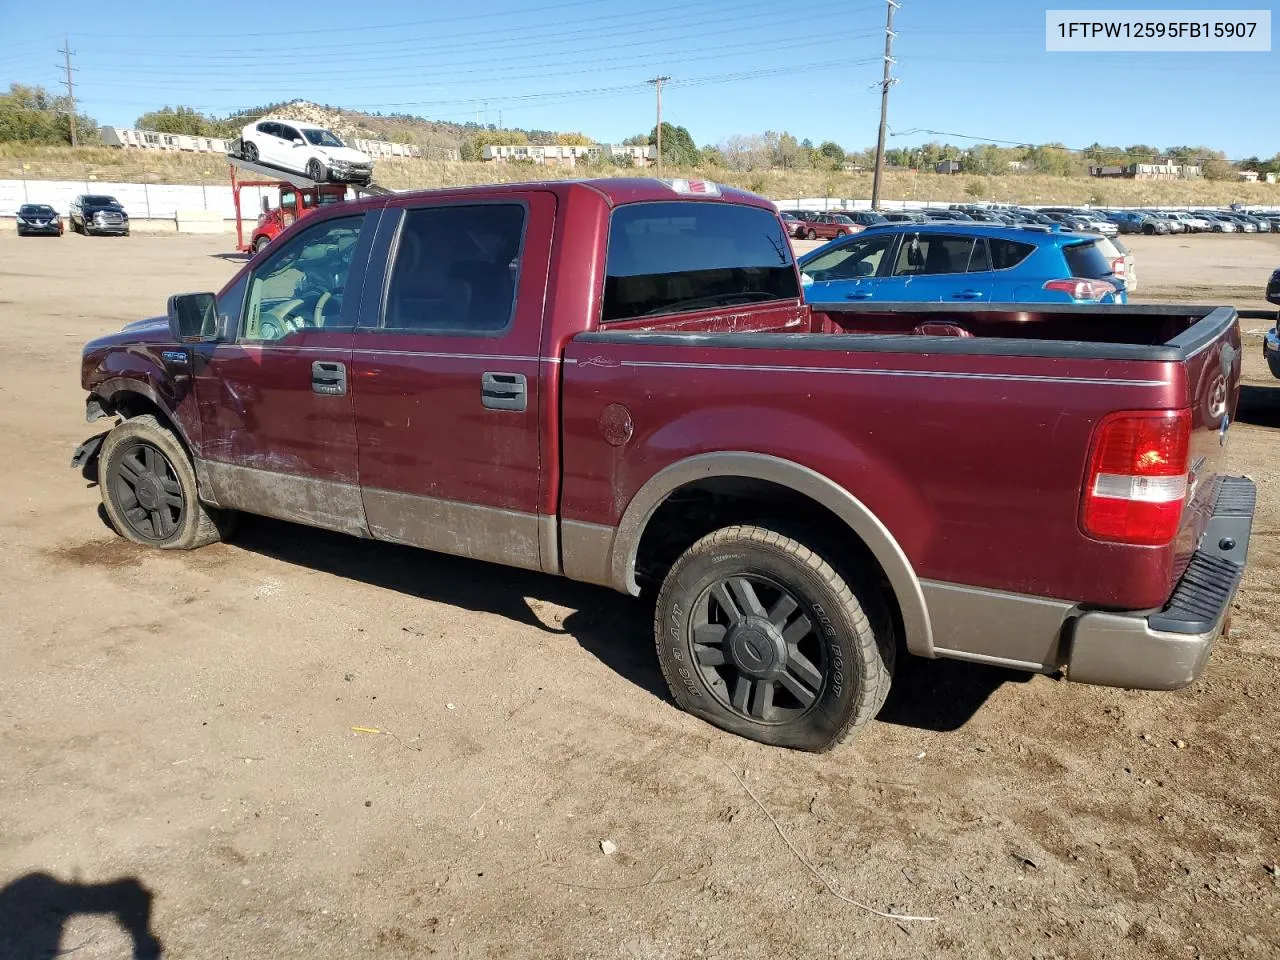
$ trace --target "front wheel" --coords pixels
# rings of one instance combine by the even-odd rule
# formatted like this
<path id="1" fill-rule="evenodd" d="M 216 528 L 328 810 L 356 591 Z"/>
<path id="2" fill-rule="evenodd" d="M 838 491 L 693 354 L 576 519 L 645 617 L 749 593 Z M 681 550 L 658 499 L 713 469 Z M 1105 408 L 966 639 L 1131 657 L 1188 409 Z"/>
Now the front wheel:
<path id="1" fill-rule="evenodd" d="M 235 514 L 207 507 L 198 499 L 195 473 L 187 453 L 173 432 L 161 425 L 154 415 L 142 415 L 120 423 L 105 437 L 99 456 L 99 478 L 103 506 L 116 532 L 138 544 L 165 549 L 193 549 L 219 540 L 229 533 Z"/>
<path id="2" fill-rule="evenodd" d="M 722 729 L 767 744 L 811 751 L 827 751 L 875 717 L 888 694 L 895 655 L 895 639 L 888 611 L 875 589 L 853 585 L 828 560 L 801 541 L 764 527 L 746 525 L 724 528 L 700 539 L 677 560 L 665 579 L 656 604 L 655 630 L 658 658 L 675 700 L 682 708 Z"/>
<path id="3" fill-rule="evenodd" d="M 270 240 L 268 236 L 259 236 L 252 244 L 253 253 L 259 253 L 269 244 Z"/>
<path id="4" fill-rule="evenodd" d="M 812 240 L 817 239 L 817 234 L 815 230 L 811 229 L 808 230 L 806 235 L 807 239 Z"/>
<path id="5" fill-rule="evenodd" d="M 259 158 L 259 152 L 257 147 L 254 143 L 246 141 L 242 143 L 241 151 L 241 155 L 244 160 L 248 162 L 258 162 Z"/>
<path id="6" fill-rule="evenodd" d="M 327 178 L 327 172 L 323 164 L 317 159 L 312 158 L 306 165 L 306 174 L 309 179 L 318 182 L 325 182 Z"/>

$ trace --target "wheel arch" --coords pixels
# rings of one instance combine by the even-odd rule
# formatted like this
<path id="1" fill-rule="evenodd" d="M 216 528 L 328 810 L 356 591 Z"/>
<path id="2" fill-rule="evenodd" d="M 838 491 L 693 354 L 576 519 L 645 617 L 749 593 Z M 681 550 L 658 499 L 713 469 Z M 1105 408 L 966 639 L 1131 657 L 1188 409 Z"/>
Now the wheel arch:
<path id="1" fill-rule="evenodd" d="M 126 378 L 113 378 L 94 386 L 87 399 L 87 406 L 92 417 L 92 405 L 96 403 L 102 416 L 120 416 L 128 420 L 147 414 L 154 415 L 161 425 L 171 430 L 186 453 L 195 471 L 200 498 L 211 506 L 219 505 L 206 471 L 204 462 L 181 420 L 161 395 L 151 384 L 144 381 Z"/>
<path id="2" fill-rule="evenodd" d="M 650 478 L 630 501 L 616 529 L 610 553 L 610 583 L 616 590 L 638 596 L 637 562 L 645 534 L 657 513 L 677 492 L 714 479 L 743 479 L 776 485 L 835 516 L 852 532 L 880 566 L 898 609 L 906 645 L 912 653 L 930 657 L 934 656 L 931 624 L 921 584 L 899 542 L 872 511 L 855 496 L 824 475 L 801 464 L 769 455 L 747 452 L 720 452 L 697 455 L 671 464 Z"/>

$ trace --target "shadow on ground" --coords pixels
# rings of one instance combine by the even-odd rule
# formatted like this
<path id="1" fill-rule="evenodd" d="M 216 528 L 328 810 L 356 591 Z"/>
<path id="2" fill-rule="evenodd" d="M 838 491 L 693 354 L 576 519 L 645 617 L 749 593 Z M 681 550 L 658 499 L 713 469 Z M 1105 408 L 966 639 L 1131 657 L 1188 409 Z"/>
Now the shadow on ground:
<path id="1" fill-rule="evenodd" d="M 210 257 L 232 262 L 241 263 L 246 262 L 251 258 L 251 254 L 239 252 L 218 252 L 209 255 Z"/>
<path id="2" fill-rule="evenodd" d="M 276 559 L 410 595 L 474 611 L 490 613 L 548 633 L 567 635 L 613 670 L 656 697 L 670 699 L 654 654 L 651 631 L 652 609 L 647 601 L 558 577 L 454 557 L 413 548 L 365 540 L 268 519 L 243 516 L 232 545 Z M 570 609 L 559 628 L 548 625 L 530 606 L 530 599 Z"/>
<path id="3" fill-rule="evenodd" d="M 1242 383 L 1236 417 L 1237 421 L 1263 427 L 1280 427 L 1280 379 L 1275 386 L 1262 386 Z"/>
<path id="4" fill-rule="evenodd" d="M 36 872 L 25 875 L 0 889 L 0 956 L 7 960 L 46 960 L 75 953 L 90 943 L 63 945 L 62 940 L 66 924 L 73 917 L 84 914 L 110 916 L 131 939 L 134 960 L 155 960 L 161 956 L 162 945 L 151 930 L 153 894 L 137 878 L 125 878 L 98 884 L 62 881 L 45 873 Z"/>
<path id="5" fill-rule="evenodd" d="M 244 517 L 233 542 L 233 546 L 300 566 L 468 610 L 495 614 L 541 631 L 567 635 L 613 671 L 668 704 L 672 701 L 657 663 L 652 636 L 653 600 L 648 596 L 637 599 L 567 579 L 447 556 L 409 547 L 368 541 L 264 518 Z M 879 718 L 884 722 L 936 731 L 956 730 L 963 726 L 1003 682 L 1027 680 L 1027 675 L 979 665 L 948 661 L 929 661 L 905 655 L 899 658 L 893 691 Z M 530 599 L 570 609 L 559 628 L 550 626 L 532 610 Z M 403 629 L 414 632 L 414 624 L 404 624 Z"/>

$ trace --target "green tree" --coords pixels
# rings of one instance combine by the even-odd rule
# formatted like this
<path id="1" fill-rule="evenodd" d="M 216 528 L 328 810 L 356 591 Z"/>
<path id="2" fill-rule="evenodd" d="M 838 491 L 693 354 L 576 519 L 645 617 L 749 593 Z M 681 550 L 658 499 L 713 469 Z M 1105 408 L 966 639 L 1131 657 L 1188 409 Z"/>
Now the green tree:
<path id="1" fill-rule="evenodd" d="M 573 146 L 591 146 L 595 142 L 589 137 L 579 132 L 558 133 L 555 138 L 555 142 L 560 145 Z"/>
<path id="2" fill-rule="evenodd" d="M 697 166 L 701 160 L 699 152 L 689 131 L 684 126 L 677 126 L 664 122 L 662 126 L 662 158 L 664 162 L 680 166 Z M 651 131 L 647 143 L 654 146 L 657 142 L 657 126 Z"/>
<path id="3" fill-rule="evenodd" d="M 51 144 L 70 144 L 69 103 L 68 98 L 52 95 L 42 87 L 13 83 L 6 94 L 0 94 L 0 141 L 20 141 Z M 96 121 L 84 114 L 76 114 L 77 139 L 81 143 L 97 143 L 99 139 Z"/>
<path id="4" fill-rule="evenodd" d="M 825 161 L 825 165 L 831 169 L 841 169 L 845 160 L 845 151 L 835 142 L 829 140 L 823 142 L 817 149 L 817 153 L 822 161 Z"/>
<path id="5" fill-rule="evenodd" d="M 622 145 L 631 146 L 646 146 L 650 144 L 650 136 L 642 133 L 628 137 L 622 141 Z"/>

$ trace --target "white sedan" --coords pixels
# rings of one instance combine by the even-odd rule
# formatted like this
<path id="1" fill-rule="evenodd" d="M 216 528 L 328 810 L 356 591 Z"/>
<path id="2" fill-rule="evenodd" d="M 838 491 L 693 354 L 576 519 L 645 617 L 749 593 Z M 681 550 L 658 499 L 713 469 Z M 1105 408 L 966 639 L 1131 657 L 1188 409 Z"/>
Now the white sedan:
<path id="1" fill-rule="evenodd" d="M 372 180 L 372 159 L 362 152 L 348 147 L 331 131 L 314 125 L 284 120 L 263 120 L 243 127 L 240 139 L 240 156 L 245 160 L 300 173 L 317 182 L 333 181 L 366 184 Z"/>

